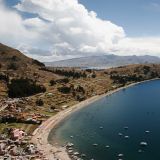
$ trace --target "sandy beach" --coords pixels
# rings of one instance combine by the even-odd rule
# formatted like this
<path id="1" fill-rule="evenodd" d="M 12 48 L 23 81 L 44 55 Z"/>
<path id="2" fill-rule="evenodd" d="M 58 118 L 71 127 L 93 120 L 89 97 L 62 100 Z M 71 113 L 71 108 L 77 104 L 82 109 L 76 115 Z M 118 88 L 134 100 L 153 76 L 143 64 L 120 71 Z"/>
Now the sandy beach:
<path id="1" fill-rule="evenodd" d="M 52 129 L 57 125 L 65 118 L 76 111 L 82 108 L 87 106 L 89 104 L 93 103 L 98 100 L 102 98 L 113 94 L 123 89 L 142 83 L 153 80 L 155 80 L 158 78 L 154 79 L 153 79 L 131 84 L 124 87 L 121 87 L 117 89 L 110 91 L 107 93 L 102 95 L 98 95 L 90 98 L 75 105 L 69 108 L 58 113 L 54 116 L 50 118 L 46 121 L 41 124 L 33 133 L 33 136 L 31 142 L 35 143 L 39 149 L 40 150 L 44 153 L 45 157 L 49 160 L 58 160 L 56 159 L 65 160 L 70 160 L 65 148 L 61 147 L 54 146 L 50 144 L 49 145 L 48 138 L 49 134 Z"/>

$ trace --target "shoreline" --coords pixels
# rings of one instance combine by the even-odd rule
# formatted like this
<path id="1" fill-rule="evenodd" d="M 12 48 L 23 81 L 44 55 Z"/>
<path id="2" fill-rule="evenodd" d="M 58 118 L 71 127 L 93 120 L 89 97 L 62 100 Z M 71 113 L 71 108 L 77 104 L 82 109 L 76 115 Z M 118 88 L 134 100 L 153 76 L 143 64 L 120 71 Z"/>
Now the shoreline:
<path id="1" fill-rule="evenodd" d="M 115 89 L 112 90 L 106 93 L 101 95 L 97 95 L 83 101 L 73 106 L 72 106 L 65 110 L 61 111 L 55 115 L 51 117 L 47 120 L 45 121 L 33 132 L 31 142 L 37 145 L 38 149 L 44 153 L 44 155 L 47 159 L 45 160 L 54 160 L 58 159 L 65 160 L 71 160 L 71 159 L 66 151 L 66 148 L 64 147 L 57 146 L 51 145 L 48 141 L 48 137 L 50 133 L 50 131 L 54 128 L 62 121 L 73 113 L 103 98 L 107 96 L 109 96 L 117 92 L 122 90 L 133 86 L 136 85 L 150 81 L 159 80 L 159 78 L 154 78 L 156 79 L 151 79 L 142 81 L 140 82 L 132 83 L 126 86 Z"/>

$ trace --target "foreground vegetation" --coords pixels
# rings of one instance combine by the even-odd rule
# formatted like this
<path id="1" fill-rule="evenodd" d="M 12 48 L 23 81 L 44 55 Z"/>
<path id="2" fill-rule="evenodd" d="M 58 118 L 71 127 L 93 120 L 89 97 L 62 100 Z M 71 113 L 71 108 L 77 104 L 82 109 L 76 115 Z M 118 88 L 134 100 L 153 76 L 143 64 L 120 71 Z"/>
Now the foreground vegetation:
<path id="1" fill-rule="evenodd" d="M 0 114 L 4 116 L 9 113 L 16 117 L 26 117 L 30 114 L 40 114 L 49 116 L 53 115 L 62 110 L 88 98 L 97 95 L 104 94 L 113 89 L 127 85 L 131 83 L 138 82 L 145 80 L 156 78 L 160 78 L 160 65 L 148 64 L 146 65 L 135 65 L 125 66 L 103 70 L 82 70 L 74 68 L 48 68 L 39 68 L 35 70 L 28 72 L 28 76 L 19 75 L 19 70 L 14 71 L 14 76 L 11 71 L 7 69 L 0 72 L 0 87 L 1 93 L 0 98 L 4 99 L 8 97 L 13 98 L 20 98 L 26 97 L 28 101 L 22 100 L 24 102 L 16 104 L 21 108 L 21 112 L 17 112 L 8 110 L 8 108 L 2 110 Z M 8 123 L 14 123 L 20 121 L 8 121 Z M 58 70 L 58 74 L 55 74 L 54 70 Z M 73 77 L 75 71 L 75 75 L 80 75 L 76 77 Z M 61 73 L 59 76 L 59 72 Z M 62 72 L 59 71 L 62 70 Z"/>

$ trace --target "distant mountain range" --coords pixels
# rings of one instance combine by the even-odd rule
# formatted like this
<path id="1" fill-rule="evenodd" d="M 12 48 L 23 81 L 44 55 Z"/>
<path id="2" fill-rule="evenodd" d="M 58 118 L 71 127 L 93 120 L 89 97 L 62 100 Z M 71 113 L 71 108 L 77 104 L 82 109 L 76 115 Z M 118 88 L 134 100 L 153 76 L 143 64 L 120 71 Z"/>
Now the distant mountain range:
<path id="1" fill-rule="evenodd" d="M 48 66 L 59 67 L 69 67 L 94 68 L 106 68 L 122 66 L 132 64 L 143 64 L 152 63 L 159 64 L 160 62 L 160 58 L 155 56 L 151 56 L 147 55 L 143 56 L 119 56 L 111 54 L 111 55 L 94 56 L 78 58 L 71 59 L 59 61 L 53 62 L 48 62 L 44 63 Z"/>

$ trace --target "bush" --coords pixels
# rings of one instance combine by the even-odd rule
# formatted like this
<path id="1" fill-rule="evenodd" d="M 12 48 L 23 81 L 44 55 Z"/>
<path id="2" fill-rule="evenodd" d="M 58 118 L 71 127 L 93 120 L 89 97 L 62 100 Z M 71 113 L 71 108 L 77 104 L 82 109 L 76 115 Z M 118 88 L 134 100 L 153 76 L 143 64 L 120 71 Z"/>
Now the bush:
<path id="1" fill-rule="evenodd" d="M 92 69 L 86 69 L 87 72 L 92 73 Z"/>
<path id="2" fill-rule="evenodd" d="M 55 106 L 51 106 L 50 109 L 55 110 L 57 108 Z"/>
<path id="3" fill-rule="evenodd" d="M 55 74 L 57 74 L 62 76 L 69 77 L 67 78 L 71 77 L 75 79 L 82 78 L 86 78 L 87 76 L 88 75 L 84 72 L 72 70 L 67 70 L 61 69 L 55 68 L 57 69 L 54 68 L 50 69 L 52 68 L 47 68 L 45 67 L 40 69 L 43 70 L 54 73 Z"/>
<path id="4" fill-rule="evenodd" d="M 127 75 L 114 74 L 109 77 L 115 82 L 113 83 L 117 83 L 124 84 L 124 85 L 128 82 L 138 82 L 143 80 L 143 79 L 142 75 L 135 75 L 137 74 Z"/>
<path id="5" fill-rule="evenodd" d="M 15 98 L 18 97 L 16 98 L 24 97 L 39 93 L 47 91 L 45 90 L 47 89 L 43 86 L 36 84 L 33 80 L 29 79 L 25 79 L 21 78 L 22 79 L 13 79 L 9 85 L 8 86 L 8 90 L 9 88 L 8 93 L 9 97 L 14 98 Z"/>
<path id="6" fill-rule="evenodd" d="M 150 71 L 150 66 L 144 66 L 143 69 L 145 75 L 149 73 Z"/>
<path id="7" fill-rule="evenodd" d="M 63 86 L 64 87 L 59 87 L 58 90 L 59 91 L 65 94 L 70 93 L 71 89 L 71 87 Z"/>
<path id="8" fill-rule="evenodd" d="M 9 78 L 8 75 L 6 75 L 2 73 L 0 73 L 0 80 L 5 81 L 7 84 L 9 82 Z"/>
<path id="9" fill-rule="evenodd" d="M 18 61 L 20 59 L 16 56 L 12 56 L 11 60 L 14 61 Z"/>
<path id="10" fill-rule="evenodd" d="M 77 101 L 82 101 L 86 99 L 87 98 L 83 95 L 77 95 L 76 98 Z"/>
<path id="11" fill-rule="evenodd" d="M 92 75 L 92 78 L 96 78 L 96 74 L 94 72 Z"/>
<path id="12" fill-rule="evenodd" d="M 36 102 L 36 105 L 41 106 L 45 105 L 44 104 L 44 103 L 42 99 L 38 99 Z"/>
<path id="13" fill-rule="evenodd" d="M 50 80 L 50 85 L 52 86 L 56 84 L 55 80 Z"/>
<path id="14" fill-rule="evenodd" d="M 64 78 L 56 80 L 57 83 L 69 83 L 69 79 L 67 78 Z"/>
<path id="15" fill-rule="evenodd" d="M 82 86 L 78 85 L 75 89 L 76 92 L 82 92 L 84 95 L 85 91 L 85 90 Z"/>
<path id="16" fill-rule="evenodd" d="M 16 63 L 12 62 L 13 63 L 8 64 L 7 69 L 16 70 L 18 69 L 18 67 Z"/>
<path id="17" fill-rule="evenodd" d="M 69 79 L 67 78 L 64 78 L 56 80 L 51 80 L 50 83 L 51 86 L 55 85 L 57 83 L 69 83 Z"/>

